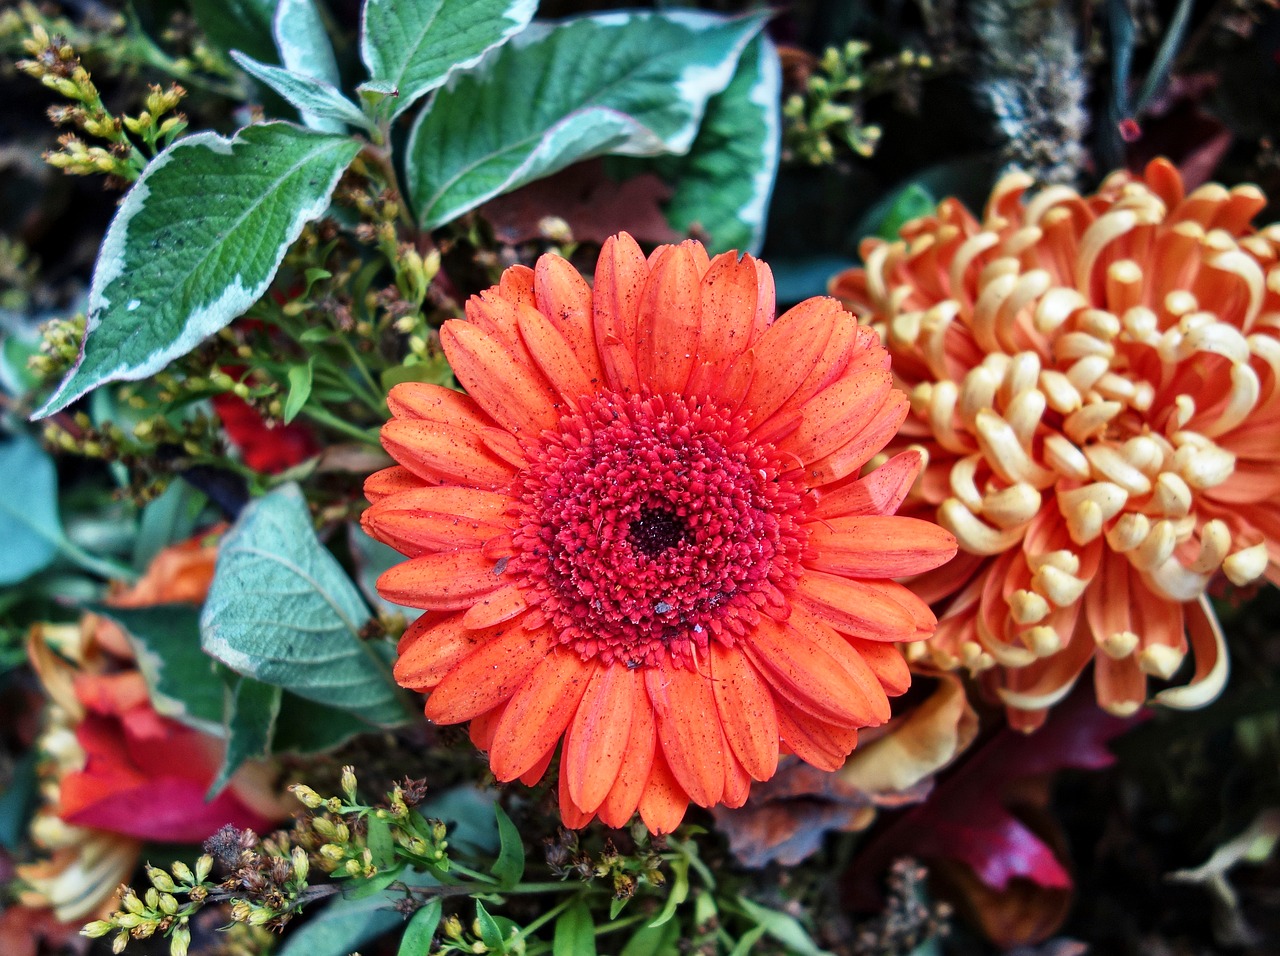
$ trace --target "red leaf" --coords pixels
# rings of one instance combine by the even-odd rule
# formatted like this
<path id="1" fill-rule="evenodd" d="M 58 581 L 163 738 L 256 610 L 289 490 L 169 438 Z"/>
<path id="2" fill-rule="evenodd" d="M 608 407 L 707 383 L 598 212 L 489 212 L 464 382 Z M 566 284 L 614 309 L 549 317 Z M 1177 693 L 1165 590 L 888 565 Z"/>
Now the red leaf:
<path id="1" fill-rule="evenodd" d="M 1047 723 L 1032 735 L 1005 728 L 971 751 L 954 772 L 942 779 L 925 803 L 903 815 L 867 847 L 854 871 L 865 880 L 874 880 L 891 859 L 904 855 L 962 862 L 984 883 L 995 890 L 1006 890 L 1011 879 L 1022 878 L 1046 888 L 1071 888 L 1069 873 L 1051 847 L 1009 810 L 1017 802 L 1032 806 L 1047 804 L 1051 774 L 1065 768 L 1102 768 L 1115 760 L 1105 744 L 1137 722 L 1111 716 L 1097 708 L 1090 693 L 1077 692 L 1067 701 L 1054 708 Z M 864 897 L 869 885 L 855 885 L 855 893 Z"/>
<path id="2" fill-rule="evenodd" d="M 499 240 L 510 245 L 541 238 L 540 221 L 546 216 L 557 216 L 568 223 L 576 241 L 600 244 L 619 231 L 626 231 L 643 244 L 654 244 L 677 241 L 681 238 L 668 224 L 661 207 L 672 196 L 672 189 L 654 174 L 643 174 L 615 183 L 606 176 L 602 161 L 594 160 L 573 166 L 559 173 L 489 202 L 480 211 L 492 225 Z"/>

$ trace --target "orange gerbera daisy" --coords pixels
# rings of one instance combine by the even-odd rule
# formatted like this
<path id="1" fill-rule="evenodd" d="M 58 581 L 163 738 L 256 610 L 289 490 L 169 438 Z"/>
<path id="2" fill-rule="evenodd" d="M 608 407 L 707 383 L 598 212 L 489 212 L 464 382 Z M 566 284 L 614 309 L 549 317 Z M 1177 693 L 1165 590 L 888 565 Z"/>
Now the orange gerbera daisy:
<path id="1" fill-rule="evenodd" d="M 709 256 L 697 242 L 661 247 L 648 260 L 624 233 L 604 243 L 592 289 L 564 259 L 547 254 L 533 269 L 517 266 L 467 305 L 468 321 L 449 321 L 440 332 L 444 350 L 467 394 L 413 382 L 393 388 L 382 443 L 400 464 L 370 477 L 364 527 L 411 558 L 382 575 L 378 588 L 389 600 L 428 610 L 402 638 L 396 678 L 408 688 L 430 691 L 425 715 L 440 724 L 466 721 L 498 780 L 538 781 L 560 745 L 560 806 L 566 825 L 624 824 L 637 809 L 652 831 L 670 832 L 689 803 L 741 805 L 752 781 L 771 777 L 782 746 L 820 767 L 835 769 L 854 746 L 858 729 L 889 718 L 888 694 L 902 694 L 910 677 L 895 642 L 925 637 L 936 623 L 926 604 L 889 578 L 935 567 L 955 553 L 953 536 L 929 522 L 891 516 L 921 464 L 910 452 L 860 479 L 857 472 L 890 439 L 906 414 L 906 398 L 892 389 L 886 350 L 831 298 L 810 299 L 774 321 L 773 282 L 768 267 L 749 256 Z"/>
<path id="2" fill-rule="evenodd" d="M 1130 715 L 1147 699 L 1147 678 L 1173 679 L 1192 649 L 1196 664 L 1188 683 L 1158 692 L 1156 701 L 1178 707 L 1200 706 L 1217 696 L 1227 677 L 1226 649 L 1204 589 L 1219 570 L 1239 586 L 1263 576 L 1280 581 L 1280 226 L 1255 231 L 1248 223 L 1267 203 L 1257 188 L 1204 185 L 1188 195 L 1174 167 L 1158 159 L 1140 177 L 1117 172 L 1090 198 L 1057 186 L 1026 199 L 1030 178 L 1017 173 L 1000 180 L 980 223 L 954 199 L 904 227 L 900 242 L 867 241 L 864 268 L 837 277 L 832 290 L 880 330 L 914 410 L 901 435 L 928 449 L 929 467 L 906 505 L 912 513 L 933 515 L 956 534 L 964 556 L 916 585 L 930 600 L 951 596 L 928 651 L 938 665 L 985 671 L 1020 727 L 1036 727 L 1092 659 L 1098 701 L 1113 714 Z"/>

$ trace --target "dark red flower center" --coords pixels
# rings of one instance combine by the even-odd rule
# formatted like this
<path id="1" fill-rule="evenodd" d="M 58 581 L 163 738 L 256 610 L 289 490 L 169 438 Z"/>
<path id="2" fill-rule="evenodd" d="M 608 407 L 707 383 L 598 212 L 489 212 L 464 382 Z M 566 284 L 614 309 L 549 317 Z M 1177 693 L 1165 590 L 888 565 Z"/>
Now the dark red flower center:
<path id="1" fill-rule="evenodd" d="M 786 615 L 786 593 L 795 583 L 805 542 L 801 476 L 767 444 L 751 441 L 743 417 L 711 403 L 677 396 L 624 396 L 605 392 L 582 402 L 581 412 L 564 416 L 556 431 L 545 433 L 518 485 L 520 523 L 515 538 L 520 554 L 511 564 L 528 596 L 565 644 L 586 658 L 654 667 L 669 657 L 684 666 L 696 666 L 698 652 L 713 638 L 727 644 L 758 620 L 759 612 Z"/>

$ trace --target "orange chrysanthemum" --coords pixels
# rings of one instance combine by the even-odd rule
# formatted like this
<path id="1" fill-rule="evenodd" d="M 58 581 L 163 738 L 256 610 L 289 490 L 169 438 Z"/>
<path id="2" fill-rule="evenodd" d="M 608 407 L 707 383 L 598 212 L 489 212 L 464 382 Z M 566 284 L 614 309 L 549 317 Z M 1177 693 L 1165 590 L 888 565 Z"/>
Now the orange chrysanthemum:
<path id="1" fill-rule="evenodd" d="M 406 687 L 430 691 L 425 714 L 439 723 L 465 722 L 500 780 L 538 781 L 560 745 L 560 805 L 566 824 L 580 827 L 597 815 L 610 826 L 623 826 L 637 809 L 652 831 L 669 832 L 690 802 L 740 806 L 752 781 L 771 777 L 782 746 L 818 766 L 835 769 L 855 745 L 857 729 L 889 718 L 888 694 L 902 694 L 910 677 L 895 643 L 925 637 L 936 623 L 926 604 L 888 578 L 934 568 L 955 553 L 953 536 L 928 522 L 890 516 L 920 469 L 920 456 L 908 452 L 861 479 L 857 472 L 890 440 L 906 413 L 907 398 L 892 389 L 887 352 L 832 299 L 811 299 L 774 321 L 773 282 L 768 267 L 749 256 L 708 256 L 696 241 L 659 248 L 648 260 L 625 233 L 605 242 L 592 289 L 565 260 L 551 255 L 504 273 L 500 284 L 467 302 L 468 321 L 446 322 L 440 340 L 465 394 L 417 382 L 393 388 L 382 443 L 400 464 L 370 477 L 365 528 L 412 559 L 384 573 L 378 587 L 389 600 L 428 610 L 402 638 L 396 677 Z"/>
<path id="2" fill-rule="evenodd" d="M 1141 177 L 1117 172 L 1090 198 L 1056 186 L 1027 199 L 1028 177 L 1010 174 L 997 185 L 981 224 L 953 199 L 903 228 L 900 242 L 867 241 L 864 268 L 838 276 L 832 291 L 879 329 L 913 409 L 901 437 L 927 448 L 930 464 L 907 505 L 911 513 L 933 515 L 956 534 L 964 556 L 916 584 L 930 601 L 951 596 L 929 649 L 935 664 L 987 672 L 1020 727 L 1034 728 L 1092 660 L 1099 703 L 1114 714 L 1132 714 L 1146 699 L 1148 678 L 1174 679 L 1191 645 L 1196 665 L 1188 683 L 1160 691 L 1154 699 L 1173 706 L 1200 706 L 1216 696 L 1227 677 L 1223 639 L 1204 591 L 1217 571 L 1241 586 L 1264 575 L 1280 581 L 1280 227 L 1255 231 L 1248 223 L 1266 202 L 1256 187 L 1203 186 L 1188 195 L 1172 165 L 1156 160 Z"/>

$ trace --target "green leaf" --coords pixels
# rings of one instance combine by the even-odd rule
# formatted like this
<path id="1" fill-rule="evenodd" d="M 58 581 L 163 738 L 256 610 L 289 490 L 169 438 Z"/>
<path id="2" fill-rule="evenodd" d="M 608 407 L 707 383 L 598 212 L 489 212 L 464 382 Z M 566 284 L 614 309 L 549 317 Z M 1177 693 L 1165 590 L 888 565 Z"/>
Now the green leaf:
<path id="1" fill-rule="evenodd" d="M 267 756 L 280 708 L 282 693 L 279 687 L 272 686 L 247 678 L 235 678 L 229 692 L 226 721 L 227 744 L 222 765 L 205 798 L 213 799 L 229 782 L 236 772 L 246 761 Z"/>
<path id="2" fill-rule="evenodd" d="M 360 52 L 374 82 L 388 83 L 398 91 L 395 115 L 399 115 L 428 92 L 442 85 L 451 72 L 473 66 L 487 51 L 504 42 L 528 25 L 538 5 L 534 0 L 366 0 Z"/>
<path id="3" fill-rule="evenodd" d="M 286 425 L 294 420 L 306 403 L 311 394 L 314 365 L 314 356 L 302 365 L 292 365 L 288 370 L 289 389 L 283 408 L 283 420 Z"/>
<path id="4" fill-rule="evenodd" d="M 262 63 L 238 51 L 233 51 L 231 56 L 241 68 L 277 93 L 298 110 L 303 121 L 310 128 L 329 133 L 343 133 L 348 125 L 372 131 L 377 128 L 355 104 L 351 103 L 339 90 L 327 81 L 287 69 Z"/>
<path id="5" fill-rule="evenodd" d="M 680 929 L 678 921 L 670 921 L 658 926 L 644 926 L 634 933 L 620 952 L 619 956 L 668 956 L 672 953 L 679 936 Z"/>
<path id="6" fill-rule="evenodd" d="M 6 770 L 7 780 L 6 787 L 0 793 L 0 846 L 10 851 L 17 851 L 22 843 L 28 840 L 27 828 L 39 799 L 39 779 L 36 765 L 41 756 L 34 747 L 28 750 Z"/>
<path id="7" fill-rule="evenodd" d="M 368 841 L 368 847 L 371 852 L 373 865 L 381 870 L 390 867 L 395 859 L 394 844 L 388 822 L 384 818 L 371 814 L 366 817 Z"/>
<path id="8" fill-rule="evenodd" d="M 308 222 L 325 213 L 334 185 L 361 147 L 351 138 L 314 133 L 284 122 L 250 125 L 230 140 L 205 132 L 176 142 L 154 159 L 123 200 L 103 242 L 90 290 L 86 334 L 77 363 L 36 417 L 48 416 L 105 381 L 141 379 L 153 374 L 243 313 L 267 288 L 288 248 Z"/>
<path id="9" fill-rule="evenodd" d="M 500 840 L 500 850 L 498 858 L 491 869 L 492 875 L 499 879 L 504 887 L 511 887 L 518 883 L 523 875 L 525 864 L 525 856 L 521 835 L 507 814 L 496 802 L 494 808 Z"/>
<path id="10" fill-rule="evenodd" d="M 421 956 L 430 952 L 432 940 L 442 917 L 442 904 L 440 898 L 431 900 L 419 909 L 410 920 L 403 934 L 397 956 Z"/>
<path id="11" fill-rule="evenodd" d="M 323 81 L 335 88 L 341 87 L 341 78 L 333 48 L 320 10 L 314 0 L 277 0 L 272 25 L 272 30 L 281 63 L 286 69 Z"/>
<path id="12" fill-rule="evenodd" d="M 616 13 L 574 19 L 555 25 L 535 24 L 510 43 L 492 52 L 471 72 L 459 74 L 437 94 L 412 130 L 406 153 L 408 190 L 422 226 L 429 229 L 450 221 L 491 198 L 587 158 L 608 153 L 647 155 L 686 152 L 692 144 L 709 98 L 728 85 L 741 52 L 765 21 L 763 14 L 729 19 L 691 11 L 660 13 Z"/>
<path id="13" fill-rule="evenodd" d="M 309 754 L 329 750 L 360 734 L 372 732 L 375 728 L 348 711 L 326 706 L 290 693 L 283 693 L 281 705 L 281 714 L 272 740 L 271 749 L 273 754 L 292 753 Z"/>
<path id="14" fill-rule="evenodd" d="M 377 872 L 373 877 L 353 879 L 346 885 L 346 895 L 348 899 L 357 900 L 381 893 L 394 883 L 399 881 L 406 868 L 403 863 Z"/>
<path id="15" fill-rule="evenodd" d="M 755 945 L 766 933 L 765 927 L 761 926 L 756 926 L 742 935 L 728 956 L 747 956 L 751 952 Z"/>
<path id="16" fill-rule="evenodd" d="M 662 910 L 656 918 L 648 925 L 655 928 L 660 927 L 672 919 L 680 905 L 687 899 L 690 889 L 688 873 L 689 867 L 689 861 L 687 857 L 678 857 L 671 862 L 671 869 L 674 876 L 669 894 Z"/>
<path id="17" fill-rule="evenodd" d="M 831 956 L 831 954 L 817 946 L 799 921 L 787 914 L 761 906 L 744 897 L 738 897 L 737 902 L 758 925 L 764 928 L 765 932 L 800 956 Z"/>
<path id="18" fill-rule="evenodd" d="M 199 25 L 214 45 L 225 52 L 234 48 L 243 50 L 260 59 L 273 59 L 275 54 L 272 43 L 272 20 L 277 0 L 191 0 L 191 9 Z"/>
<path id="19" fill-rule="evenodd" d="M 222 736 L 224 732 L 224 690 L 218 663 L 200 648 L 200 607 L 189 604 L 167 604 L 133 609 L 94 604 L 90 609 L 116 622 L 125 632 L 147 686 L 151 703 L 158 713 L 214 736 Z"/>
<path id="20" fill-rule="evenodd" d="M 137 571 L 144 571 L 160 551 L 169 546 L 188 539 L 194 534 L 201 513 L 207 501 L 206 496 L 185 481 L 177 479 L 158 497 L 144 507 L 133 547 L 132 564 Z"/>
<path id="21" fill-rule="evenodd" d="M 573 903 L 556 919 L 553 943 L 553 956 L 596 956 L 595 927 L 590 910 L 583 900 L 579 899 Z"/>
<path id="22" fill-rule="evenodd" d="M 876 204 L 864 216 L 860 234 L 874 235 L 889 241 L 896 240 L 903 225 L 912 220 L 934 212 L 936 201 L 930 191 L 917 181 L 912 181 Z"/>
<path id="23" fill-rule="evenodd" d="M 481 939 L 491 952 L 504 954 L 508 952 L 505 935 L 501 924 L 486 909 L 481 901 L 476 900 L 476 917 L 480 932 Z"/>
<path id="24" fill-rule="evenodd" d="M 56 472 L 52 460 L 35 441 L 23 434 L 16 434 L 0 447 L 0 483 L 6 491 L 0 497 L 0 573 L 0 585 L 14 584 L 47 567 L 56 556 L 64 539 L 58 512 Z"/>
<path id="25" fill-rule="evenodd" d="M 5 330 L 0 346 L 0 388 L 10 395 L 15 397 L 24 395 L 40 385 L 41 378 L 28 366 L 28 360 L 38 354 L 40 349 L 40 336 L 36 334 L 29 334 L 24 330 Z"/>
<path id="26" fill-rule="evenodd" d="M 780 127 L 779 105 L 781 82 L 777 51 L 765 35 L 758 35 L 742 54 L 730 85 L 709 101 L 698 135 L 687 155 L 658 162 L 657 169 L 676 189 L 668 205 L 668 219 L 675 230 L 685 233 L 696 225 L 710 237 L 710 249 L 717 252 L 733 249 L 758 252 L 763 242 L 767 213 L 779 161 Z"/>
<path id="27" fill-rule="evenodd" d="M 309 700 L 356 713 L 363 719 L 382 726 L 396 725 L 408 718 L 407 708 L 390 674 L 390 650 L 387 645 L 363 641 L 359 633 L 370 614 L 358 591 L 334 557 L 317 540 L 303 495 L 295 485 L 286 485 L 249 505 L 222 541 L 216 571 L 200 622 L 204 649 L 237 672 L 283 688 Z"/>

